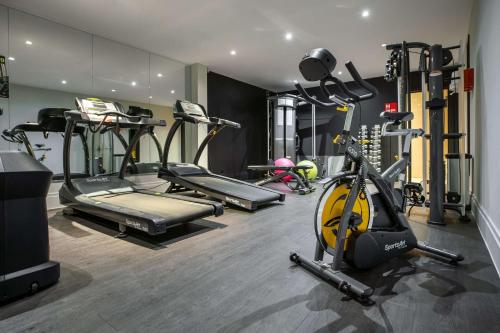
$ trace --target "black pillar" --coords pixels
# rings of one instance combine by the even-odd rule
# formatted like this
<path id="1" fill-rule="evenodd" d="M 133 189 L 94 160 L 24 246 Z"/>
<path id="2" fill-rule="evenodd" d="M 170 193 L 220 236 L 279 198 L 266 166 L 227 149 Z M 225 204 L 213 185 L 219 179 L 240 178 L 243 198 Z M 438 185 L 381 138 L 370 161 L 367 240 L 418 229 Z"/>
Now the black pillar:
<path id="1" fill-rule="evenodd" d="M 431 46 L 430 50 L 429 79 L 429 99 L 428 106 L 429 110 L 430 132 L 430 211 L 428 223 L 443 225 L 444 208 L 443 208 L 445 184 L 444 174 L 443 149 L 443 143 L 444 121 L 443 113 L 445 102 L 443 92 L 443 77 L 442 68 L 443 54 L 441 45 L 437 44 Z"/>

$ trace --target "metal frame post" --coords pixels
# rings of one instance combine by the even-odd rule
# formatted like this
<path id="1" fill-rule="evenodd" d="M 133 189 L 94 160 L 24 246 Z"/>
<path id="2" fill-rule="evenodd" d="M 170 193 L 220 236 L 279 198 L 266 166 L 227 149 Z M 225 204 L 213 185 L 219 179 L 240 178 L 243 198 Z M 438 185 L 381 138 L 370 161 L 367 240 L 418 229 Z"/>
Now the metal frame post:
<path id="1" fill-rule="evenodd" d="M 428 104 L 430 117 L 430 157 L 431 161 L 430 166 L 430 176 L 431 180 L 430 187 L 430 211 L 428 223 L 433 224 L 443 225 L 444 211 L 443 203 L 445 187 L 443 153 L 444 124 L 443 123 L 444 119 L 443 114 L 445 103 L 443 91 L 443 76 L 442 69 L 443 53 L 441 45 L 437 44 L 431 46 L 430 50 L 429 81 L 429 100 Z"/>

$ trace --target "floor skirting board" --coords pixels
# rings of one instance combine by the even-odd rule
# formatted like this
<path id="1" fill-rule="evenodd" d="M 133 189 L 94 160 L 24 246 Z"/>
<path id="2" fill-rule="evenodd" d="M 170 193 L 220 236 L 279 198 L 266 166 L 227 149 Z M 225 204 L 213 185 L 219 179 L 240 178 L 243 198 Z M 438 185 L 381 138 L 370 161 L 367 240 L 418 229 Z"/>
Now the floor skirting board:
<path id="1" fill-rule="evenodd" d="M 500 275 L 500 232 L 499 227 L 495 224 L 479 201 L 474 194 L 472 197 L 472 212 L 475 218 L 482 237 L 485 242 L 487 248 L 489 252 L 498 274 Z"/>

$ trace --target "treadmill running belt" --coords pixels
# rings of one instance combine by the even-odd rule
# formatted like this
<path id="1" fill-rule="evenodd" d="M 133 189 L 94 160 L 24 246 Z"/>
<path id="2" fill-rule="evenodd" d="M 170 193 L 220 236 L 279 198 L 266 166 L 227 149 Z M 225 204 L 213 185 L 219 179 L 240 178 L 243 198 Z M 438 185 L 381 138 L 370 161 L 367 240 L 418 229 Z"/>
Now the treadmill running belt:
<path id="1" fill-rule="evenodd" d="M 233 196 L 253 201 L 258 203 L 274 201 L 280 198 L 280 194 L 267 190 L 256 187 L 251 184 L 246 185 L 241 183 L 229 180 L 212 175 L 205 176 L 204 174 L 199 176 L 189 176 L 182 179 L 211 189 L 217 191 Z"/>
<path id="2" fill-rule="evenodd" d="M 163 217 L 173 224 L 187 222 L 194 219 L 206 217 L 214 211 L 212 205 L 206 205 L 167 197 L 135 192 L 124 192 L 126 193 L 108 194 L 91 197 L 92 200 L 98 201 L 122 207 L 135 209 Z"/>

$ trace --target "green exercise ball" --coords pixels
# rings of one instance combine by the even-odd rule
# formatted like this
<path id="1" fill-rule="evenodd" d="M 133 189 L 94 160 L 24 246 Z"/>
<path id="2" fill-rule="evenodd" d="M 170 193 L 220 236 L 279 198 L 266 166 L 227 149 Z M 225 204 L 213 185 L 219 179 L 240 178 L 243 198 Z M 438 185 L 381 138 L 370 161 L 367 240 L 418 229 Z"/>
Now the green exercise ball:
<path id="1" fill-rule="evenodd" d="M 307 170 L 307 178 L 310 180 L 312 180 L 316 178 L 318 174 L 318 170 L 317 167 L 314 162 L 307 160 L 303 160 L 298 163 L 297 166 L 312 166 L 312 168 Z M 303 176 L 304 176 L 304 172 L 301 170 L 299 170 L 298 173 L 299 173 Z"/>

